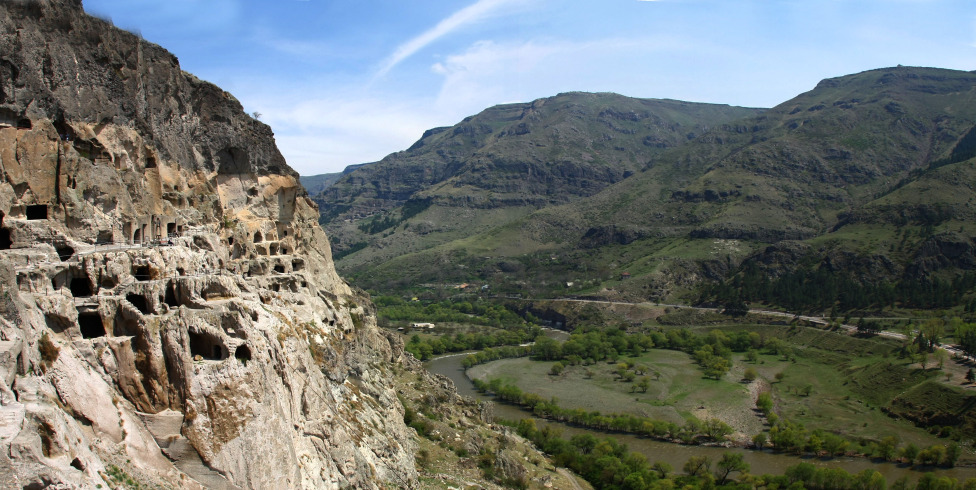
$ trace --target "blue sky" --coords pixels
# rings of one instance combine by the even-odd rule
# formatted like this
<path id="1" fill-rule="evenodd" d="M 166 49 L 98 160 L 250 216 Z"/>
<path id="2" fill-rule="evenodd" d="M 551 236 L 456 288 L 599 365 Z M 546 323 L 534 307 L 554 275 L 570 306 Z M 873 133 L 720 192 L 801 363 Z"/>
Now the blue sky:
<path id="1" fill-rule="evenodd" d="M 374 161 L 409 146 L 428 128 L 451 125 L 494 104 L 529 101 L 567 91 L 607 91 L 635 97 L 664 98 L 768 108 L 814 87 L 822 79 L 898 64 L 976 70 L 976 3 L 971 0 L 429 0 L 422 2 L 383 0 L 84 0 L 85 9 L 164 47 L 179 57 L 182 68 L 233 93 L 249 112 L 257 112 L 275 131 L 277 143 L 290 165 L 304 175 L 341 171 L 347 165 Z"/>

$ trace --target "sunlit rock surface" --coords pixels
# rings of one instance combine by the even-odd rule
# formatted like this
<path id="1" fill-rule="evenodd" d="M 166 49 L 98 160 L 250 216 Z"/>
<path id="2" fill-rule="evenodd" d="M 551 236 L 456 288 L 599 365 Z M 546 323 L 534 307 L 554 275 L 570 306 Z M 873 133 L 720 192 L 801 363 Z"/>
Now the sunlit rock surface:
<path id="1" fill-rule="evenodd" d="M 416 487 L 412 430 L 406 428 L 387 370 L 403 351 L 377 327 L 369 301 L 337 277 L 317 212 L 275 146 L 270 128 L 245 114 L 231 94 L 181 71 L 177 59 L 161 48 L 86 14 L 74 0 L 0 1 L 0 371 L 0 489 L 55 484 L 80 487 L 117 486 L 130 479 L 162 487 L 253 487 L 257 488 Z"/>

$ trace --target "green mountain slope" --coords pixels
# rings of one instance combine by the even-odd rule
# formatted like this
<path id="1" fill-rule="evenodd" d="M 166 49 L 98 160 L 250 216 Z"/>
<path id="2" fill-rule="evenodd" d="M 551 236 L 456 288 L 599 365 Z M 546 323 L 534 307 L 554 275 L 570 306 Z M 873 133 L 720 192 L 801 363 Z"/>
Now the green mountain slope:
<path id="1" fill-rule="evenodd" d="M 487 282 L 498 292 L 532 295 L 585 294 L 617 297 L 661 299 L 689 292 L 704 282 L 721 281 L 751 266 L 774 278 L 800 268 L 843 270 L 855 283 L 873 283 L 956 273 L 972 267 L 973 157 L 976 146 L 976 74 L 950 70 L 896 67 L 825 80 L 814 89 L 765 112 L 718 124 L 686 143 L 661 149 L 631 176 L 572 202 L 550 205 L 516 219 L 456 232 L 456 239 L 400 251 L 377 263 L 353 254 L 339 261 L 344 272 L 366 287 L 397 288 L 428 282 Z M 391 243 L 401 239 L 417 224 L 442 218 L 429 208 L 387 231 Z M 477 207 L 459 207 L 459 215 Z"/>
<path id="2" fill-rule="evenodd" d="M 301 176 L 300 181 L 303 187 L 311 194 L 318 194 L 324 191 L 337 181 L 343 174 L 341 173 L 328 173 L 309 176 Z"/>
<path id="3" fill-rule="evenodd" d="M 333 240 L 338 257 L 368 244 L 351 265 L 373 265 L 410 251 L 421 250 L 493 228 L 547 206 L 570 202 L 593 194 L 642 170 L 668 149 L 685 144 L 716 125 L 762 112 L 754 109 L 664 100 L 635 99 L 614 94 L 568 93 L 530 103 L 494 106 L 451 127 L 429 130 L 411 149 L 391 155 L 381 161 L 356 168 L 315 198 L 322 212 L 322 221 Z M 396 227 L 423 212 L 423 219 L 415 220 L 409 234 Z M 397 238 L 384 240 L 384 236 L 396 230 Z"/>

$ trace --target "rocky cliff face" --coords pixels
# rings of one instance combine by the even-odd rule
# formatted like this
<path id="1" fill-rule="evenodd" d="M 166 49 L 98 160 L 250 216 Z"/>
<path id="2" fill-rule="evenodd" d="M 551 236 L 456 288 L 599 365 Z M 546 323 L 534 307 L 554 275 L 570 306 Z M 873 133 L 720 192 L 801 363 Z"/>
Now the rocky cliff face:
<path id="1" fill-rule="evenodd" d="M 377 330 L 368 299 L 348 287 L 336 274 L 315 207 L 276 148 L 270 128 L 246 115 L 231 94 L 181 71 L 177 59 L 163 49 L 86 14 L 77 0 L 14 0 L 0 3 L 0 432 L 0 488 L 24 488 L 57 483 L 82 487 L 124 484 L 128 478 L 163 487 L 415 487 L 414 440 L 403 423 L 403 408 L 386 380 L 389 363 L 402 355 L 398 342 Z"/>

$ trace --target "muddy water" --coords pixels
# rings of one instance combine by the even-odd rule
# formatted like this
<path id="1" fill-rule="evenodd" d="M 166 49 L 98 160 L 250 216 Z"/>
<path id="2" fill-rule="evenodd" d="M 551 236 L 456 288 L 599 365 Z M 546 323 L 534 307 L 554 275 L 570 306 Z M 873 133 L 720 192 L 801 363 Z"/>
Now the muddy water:
<path id="1" fill-rule="evenodd" d="M 600 438 L 609 436 L 627 445 L 631 450 L 641 452 L 652 462 L 665 461 L 678 472 L 691 456 L 707 456 L 714 462 L 719 460 L 724 452 L 730 451 L 742 454 L 746 462 L 750 464 L 752 474 L 783 474 L 787 468 L 800 462 L 808 462 L 820 467 L 840 468 L 854 474 L 865 469 L 878 470 L 890 483 L 906 475 L 912 481 L 917 480 L 924 472 L 890 463 L 876 463 L 866 458 L 802 458 L 765 451 L 759 451 L 737 448 L 690 446 L 662 442 L 626 434 L 609 434 L 538 419 L 529 412 L 512 405 L 495 402 L 495 418 L 514 420 L 533 418 L 538 426 L 546 424 L 560 428 L 564 437 L 568 438 L 575 434 L 590 433 Z M 466 354 L 444 356 L 424 363 L 430 372 L 443 375 L 453 380 L 460 394 L 482 400 L 494 400 L 477 392 L 465 374 L 461 362 Z M 976 468 L 960 467 L 949 469 L 933 469 L 940 476 L 948 476 L 963 481 L 968 478 L 976 478 Z"/>

